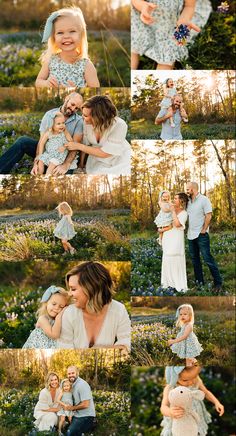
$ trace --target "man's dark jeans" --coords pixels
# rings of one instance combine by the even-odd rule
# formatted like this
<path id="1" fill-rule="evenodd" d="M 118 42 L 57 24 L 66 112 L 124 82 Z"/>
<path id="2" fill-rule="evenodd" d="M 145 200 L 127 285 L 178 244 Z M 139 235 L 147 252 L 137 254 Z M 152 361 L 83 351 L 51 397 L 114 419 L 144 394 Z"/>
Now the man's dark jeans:
<path id="1" fill-rule="evenodd" d="M 0 158 L 0 174 L 9 174 L 15 165 L 16 163 L 20 162 L 24 155 L 26 154 L 31 157 L 35 159 L 38 141 L 27 136 L 19 137 L 15 142 Z"/>
<path id="2" fill-rule="evenodd" d="M 19 137 L 15 142 L 0 158 L 0 174 L 10 174 L 12 170 L 16 163 L 20 162 L 24 155 L 26 154 L 31 157 L 35 159 L 38 141 L 27 136 Z M 73 170 L 68 170 L 66 174 L 73 174 Z"/>
<path id="3" fill-rule="evenodd" d="M 91 416 L 87 416 L 89 417 L 74 417 L 72 418 L 72 422 L 69 427 L 66 434 L 68 436 L 80 436 L 84 433 L 92 431 L 94 427 L 94 422 L 95 418 Z"/>
<path id="4" fill-rule="evenodd" d="M 202 255 L 204 261 L 208 266 L 212 275 L 214 281 L 214 285 L 220 287 L 222 284 L 222 278 L 219 271 L 217 264 L 214 259 L 210 252 L 210 242 L 208 233 L 203 234 L 199 234 L 198 238 L 192 240 L 188 240 L 189 246 L 189 250 L 193 265 L 194 269 L 195 278 L 198 283 L 204 284 L 203 272 L 201 263 L 200 254 Z"/>

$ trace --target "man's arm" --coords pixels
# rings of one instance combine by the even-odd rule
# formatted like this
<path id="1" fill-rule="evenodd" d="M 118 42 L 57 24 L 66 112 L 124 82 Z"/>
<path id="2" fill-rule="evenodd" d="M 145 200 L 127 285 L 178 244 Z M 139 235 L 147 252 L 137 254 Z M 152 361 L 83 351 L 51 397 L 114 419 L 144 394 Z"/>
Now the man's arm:
<path id="1" fill-rule="evenodd" d="M 212 218 L 212 213 L 210 212 L 211 213 L 206 213 L 204 222 L 201 232 L 201 234 L 205 234 Z"/>
<path id="2" fill-rule="evenodd" d="M 66 410 L 74 411 L 78 410 L 82 410 L 88 408 L 90 403 L 90 400 L 83 400 L 83 401 L 76 405 L 72 406 L 68 405 L 66 407 L 62 407 Z"/>
<path id="3" fill-rule="evenodd" d="M 159 118 L 159 113 L 157 116 L 155 120 L 155 124 L 158 125 L 162 124 L 164 122 L 168 119 L 172 117 L 173 116 L 173 112 L 171 108 L 171 111 L 169 108 L 167 112 L 164 116 L 160 116 Z"/>

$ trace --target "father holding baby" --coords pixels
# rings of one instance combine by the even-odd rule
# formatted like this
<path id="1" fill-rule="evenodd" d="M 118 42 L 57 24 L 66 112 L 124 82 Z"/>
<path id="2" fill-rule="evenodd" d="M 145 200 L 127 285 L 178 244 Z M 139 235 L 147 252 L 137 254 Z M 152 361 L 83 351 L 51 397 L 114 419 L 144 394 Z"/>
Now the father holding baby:
<path id="1" fill-rule="evenodd" d="M 59 108 L 55 108 L 46 112 L 42 119 L 39 130 L 41 138 L 51 126 L 55 113 L 60 112 L 64 115 L 66 128 L 69 133 L 75 142 L 81 142 L 83 135 L 83 121 L 82 116 L 78 115 L 77 112 L 81 107 L 83 103 L 83 99 L 81 95 L 75 92 L 74 92 L 66 96 L 63 105 Z M 38 161 L 36 157 L 38 154 L 38 140 L 32 138 L 27 136 L 22 136 L 16 140 L 14 144 L 0 157 L 0 174 L 9 174 L 17 163 L 20 162 L 25 154 L 35 159 L 33 165 L 32 174 L 36 175 L 37 173 Z M 53 175 L 65 175 L 71 168 L 75 168 L 76 166 L 74 161 L 76 156 L 77 151 L 70 151 L 67 156 L 63 164 L 57 166 L 54 170 Z"/>
<path id="2" fill-rule="evenodd" d="M 162 129 L 160 137 L 163 140 L 182 140 L 181 127 L 181 123 L 182 119 L 187 121 L 185 110 L 182 114 L 182 105 L 183 103 L 181 95 L 176 94 L 172 100 L 172 105 L 168 108 L 162 107 L 155 120 L 155 124 L 158 125 L 162 124 Z M 171 124 L 171 118 L 173 121 L 173 127 Z"/>

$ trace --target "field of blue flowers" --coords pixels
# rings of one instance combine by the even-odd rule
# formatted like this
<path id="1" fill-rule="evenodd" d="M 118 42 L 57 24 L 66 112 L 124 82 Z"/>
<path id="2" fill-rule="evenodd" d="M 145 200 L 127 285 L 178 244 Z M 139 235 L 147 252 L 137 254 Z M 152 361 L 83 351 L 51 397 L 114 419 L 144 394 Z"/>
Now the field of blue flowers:
<path id="1" fill-rule="evenodd" d="M 0 260 L 4 261 L 14 261 L 41 258 L 54 258 L 62 255 L 64 250 L 59 239 L 54 237 L 53 232 L 59 220 L 55 212 L 31 215 L 13 216 L 4 218 L 0 218 Z M 87 216 L 74 215 L 73 220 L 75 227 L 76 235 L 71 242 L 76 251 L 72 259 L 90 260 L 93 259 L 126 260 L 130 260 L 129 225 L 129 221 L 126 214 L 103 216 L 93 216 L 91 210 Z M 68 254 L 65 258 L 71 259 L 72 255 Z"/>
<path id="2" fill-rule="evenodd" d="M 0 434 L 3 435 L 19 436 L 28 435 L 34 426 L 33 410 L 38 400 L 39 391 L 31 391 L 28 389 L 2 389 L 0 395 Z M 107 436 L 112 435 L 123 436 L 127 435 L 130 422 L 130 393 L 119 391 L 104 391 L 98 390 L 93 392 L 94 401 L 97 415 L 98 425 L 93 434 Z M 51 432 L 37 432 L 38 435 L 51 435 Z"/>
<path id="3" fill-rule="evenodd" d="M 42 52 L 42 45 L 40 35 L 36 32 L 17 32 L 19 33 L 4 34 L 0 35 L 0 86 L 10 87 L 11 86 L 33 86 L 41 67 L 39 58 Z M 129 32 L 124 31 L 88 32 L 89 55 L 97 70 L 99 80 L 101 86 L 129 86 L 130 82 L 130 78 L 129 37 Z"/>
<path id="4" fill-rule="evenodd" d="M 160 408 L 163 389 L 165 385 L 164 376 L 164 368 L 153 367 L 151 368 L 132 368 L 131 389 L 132 400 L 131 405 L 131 414 L 132 418 L 131 425 L 131 436 L 160 436 L 161 430 L 160 425 L 163 417 L 160 412 Z M 207 435 L 212 436 L 228 436 L 234 434 L 236 422 L 236 416 L 234 408 L 235 403 L 234 398 L 235 394 L 234 389 L 234 385 L 235 379 L 233 367 L 220 367 L 209 367 L 201 369 L 200 377 L 205 385 L 219 400 L 225 406 L 225 414 L 220 418 L 213 405 L 209 401 L 204 400 L 205 406 L 212 416 L 212 421 L 209 425 Z"/>
<path id="5" fill-rule="evenodd" d="M 162 252 L 161 248 L 157 242 L 155 237 L 150 236 L 146 238 L 140 238 L 136 237 L 132 239 L 131 246 L 132 273 L 131 274 L 132 296 L 174 296 L 179 294 L 173 288 L 163 289 L 161 286 L 161 266 Z M 217 262 L 223 277 L 223 295 L 233 294 L 235 290 L 235 281 L 234 234 L 231 232 L 221 232 L 210 235 L 211 241 L 211 251 Z M 186 256 L 188 284 L 189 290 L 183 295 L 211 295 L 213 284 L 211 275 L 207 267 L 203 264 L 206 286 L 202 286 L 200 290 L 197 290 L 194 280 L 193 267 L 188 252 L 187 240 L 186 242 Z"/>
<path id="6" fill-rule="evenodd" d="M 158 315 L 144 316 L 138 315 L 132 316 L 132 356 L 133 364 L 137 366 L 155 365 L 159 366 L 166 365 L 178 365 L 184 362 L 175 355 L 167 344 L 168 339 L 176 338 L 178 331 L 175 326 L 176 321 L 174 313 L 167 313 Z M 223 361 L 225 365 L 234 365 L 235 347 L 235 337 L 234 333 L 235 325 L 234 311 L 220 312 L 202 312 L 195 311 L 196 323 L 194 326 L 194 331 L 203 347 L 203 353 L 197 358 L 201 365 L 217 365 L 219 361 Z"/>

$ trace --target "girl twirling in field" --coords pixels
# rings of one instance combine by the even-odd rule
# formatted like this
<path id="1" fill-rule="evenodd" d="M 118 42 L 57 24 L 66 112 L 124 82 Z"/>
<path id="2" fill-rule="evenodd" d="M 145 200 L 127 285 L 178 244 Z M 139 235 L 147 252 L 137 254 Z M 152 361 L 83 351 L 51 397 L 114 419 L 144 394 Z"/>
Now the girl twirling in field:
<path id="1" fill-rule="evenodd" d="M 23 346 L 23 348 L 39 348 L 43 349 L 52 348 L 56 348 L 56 339 L 60 338 L 61 328 L 61 319 L 65 308 L 68 304 L 69 296 L 67 291 L 63 288 L 52 285 L 45 291 L 43 295 L 41 300 L 41 304 L 36 314 L 37 318 L 36 328 L 32 331 L 29 337 Z"/>
<path id="2" fill-rule="evenodd" d="M 65 119 L 64 115 L 60 112 L 56 112 L 52 119 L 52 127 L 47 130 L 40 139 L 38 146 L 38 154 L 35 159 L 38 163 L 37 170 L 32 170 L 31 173 L 33 175 L 39 174 L 40 175 L 44 174 L 44 169 L 46 165 L 47 167 L 46 175 L 51 175 L 56 167 L 64 162 L 68 154 L 68 151 L 64 145 L 72 140 L 71 136 L 66 129 L 65 123 Z"/>
<path id="3" fill-rule="evenodd" d="M 195 356 L 199 356 L 203 349 L 196 336 L 193 332 L 194 318 L 194 314 L 193 307 L 189 304 L 184 304 L 179 306 L 176 313 L 177 321 L 176 325 L 177 327 L 181 326 L 180 332 L 177 335 L 176 339 L 170 339 L 167 344 L 170 346 L 173 353 L 177 354 L 177 356 L 183 359 L 186 358 L 186 366 L 193 366 L 196 362 Z"/>
<path id="4" fill-rule="evenodd" d="M 36 87 L 57 87 L 61 85 L 64 87 L 72 86 L 77 87 L 100 87 L 96 70 L 93 64 L 88 57 L 88 48 L 86 26 L 81 8 L 76 7 L 70 7 L 61 9 L 52 13 L 47 20 L 44 30 L 42 42 L 49 44 L 47 49 L 42 56 L 42 67 L 36 80 Z"/>
<path id="5" fill-rule="evenodd" d="M 160 436 L 168 436 L 172 435 L 172 427 L 173 419 L 183 418 L 185 410 L 179 407 L 170 407 L 169 396 L 171 390 L 178 386 L 183 386 L 195 391 L 198 390 L 202 391 L 205 395 L 205 399 L 214 404 L 216 410 L 221 417 L 224 413 L 224 407 L 214 395 L 206 387 L 199 376 L 200 370 L 199 366 L 188 367 L 179 366 L 175 367 L 166 367 L 165 375 L 167 384 L 164 389 L 163 393 L 163 397 L 161 405 L 161 412 L 164 416 L 161 426 L 163 429 Z M 208 432 L 208 425 L 211 421 L 211 414 L 207 411 L 203 400 L 197 399 L 193 399 L 192 409 L 199 415 L 198 428 L 198 436 L 206 436 Z"/>
<path id="6" fill-rule="evenodd" d="M 59 405 L 64 406 L 68 405 L 73 406 L 72 386 L 68 378 L 61 381 L 61 392 L 58 397 L 58 403 Z M 68 417 L 69 422 L 71 423 L 73 414 L 73 411 L 66 410 L 62 407 L 62 409 L 57 412 L 58 417 L 59 415 L 59 419 L 58 432 L 59 436 L 63 436 L 62 430 L 65 422 L 66 417 Z"/>
<path id="7" fill-rule="evenodd" d="M 57 238 L 61 239 L 62 244 L 66 254 L 68 252 L 73 255 L 76 251 L 74 247 L 67 241 L 71 239 L 76 235 L 76 234 L 72 220 L 73 211 L 67 202 L 62 202 L 55 208 L 58 210 L 59 216 L 62 216 L 53 233 Z"/>
<path id="8" fill-rule="evenodd" d="M 180 61 L 188 57 L 188 49 L 186 45 L 179 45 L 174 38 L 175 29 L 182 25 L 187 26 L 191 31 L 189 38 L 189 43 L 206 23 L 211 11 L 211 4 L 209 0 L 137 0 L 132 0 L 131 25 L 131 69 L 138 69 L 139 56 L 143 54 L 158 63 L 157 69 L 172 69 L 174 65 L 175 61 Z"/>
<path id="9" fill-rule="evenodd" d="M 174 88 L 174 84 L 173 79 L 169 78 L 165 81 L 163 89 L 164 93 L 164 97 L 160 105 L 162 109 L 170 109 L 172 105 L 172 98 L 178 94 L 179 95 L 175 87 Z M 182 118 L 182 120 L 186 123 L 188 122 L 188 118 L 183 103 L 181 103 L 180 108 L 180 114 Z M 174 122 L 173 117 L 170 117 L 170 123 L 171 127 L 175 127 L 175 123 Z"/>

